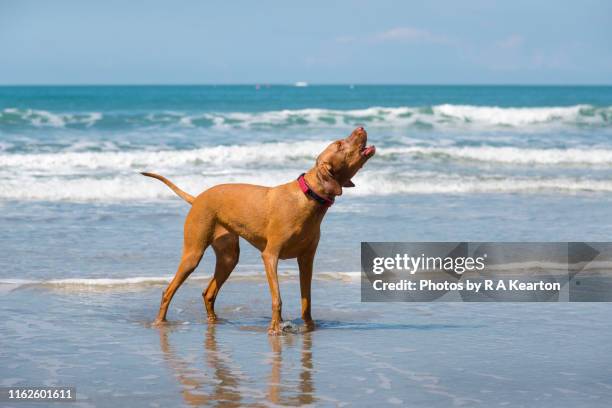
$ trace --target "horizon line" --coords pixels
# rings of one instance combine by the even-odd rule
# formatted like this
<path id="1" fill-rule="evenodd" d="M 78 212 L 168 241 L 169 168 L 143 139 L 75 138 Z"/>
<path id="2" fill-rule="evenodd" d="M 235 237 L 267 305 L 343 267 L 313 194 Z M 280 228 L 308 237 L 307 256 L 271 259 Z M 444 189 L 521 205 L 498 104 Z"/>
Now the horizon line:
<path id="1" fill-rule="evenodd" d="M 527 87 L 533 86 L 548 87 L 611 87 L 612 83 L 320 83 L 304 81 L 298 81 L 291 83 L 279 82 L 227 83 L 71 83 L 34 83 L 12 84 L 4 84 L 0 83 L 0 87 L 116 87 L 120 86 L 131 87 L 163 87 L 182 86 L 186 87 L 193 86 L 260 86 L 264 87 L 273 86 L 305 87 L 316 86 L 410 86 L 418 87 L 419 86 L 472 86 Z M 306 82 L 306 86 L 301 86 L 295 85 L 300 82 Z"/>

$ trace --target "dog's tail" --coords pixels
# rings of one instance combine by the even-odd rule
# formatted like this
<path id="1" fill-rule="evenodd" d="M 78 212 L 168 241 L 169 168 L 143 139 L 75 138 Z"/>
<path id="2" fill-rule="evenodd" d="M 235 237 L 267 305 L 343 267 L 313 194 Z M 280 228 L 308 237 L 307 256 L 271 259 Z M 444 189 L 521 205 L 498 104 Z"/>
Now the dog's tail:
<path id="1" fill-rule="evenodd" d="M 184 200 L 190 204 L 192 204 L 195 199 L 193 196 L 185 192 L 178 187 L 166 178 L 160 175 L 152 173 L 146 172 L 141 172 L 142 175 L 160 180 L 165 184 L 175 193 Z"/>

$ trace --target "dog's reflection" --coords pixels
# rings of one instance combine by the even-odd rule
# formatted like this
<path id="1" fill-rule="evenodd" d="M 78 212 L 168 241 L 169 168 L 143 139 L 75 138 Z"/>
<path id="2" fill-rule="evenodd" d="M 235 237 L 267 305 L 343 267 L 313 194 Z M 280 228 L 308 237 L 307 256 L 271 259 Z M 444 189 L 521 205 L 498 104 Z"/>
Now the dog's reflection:
<path id="1" fill-rule="evenodd" d="M 313 366 L 312 359 L 312 333 L 308 332 L 301 336 L 302 342 L 301 359 L 301 369 L 297 389 L 283 384 L 282 371 L 282 365 L 283 361 L 282 354 L 284 345 L 292 346 L 296 336 L 269 336 L 269 341 L 272 353 L 271 366 L 271 372 L 269 377 L 268 386 L 267 399 L 274 404 L 296 406 L 314 403 L 314 387 L 312 379 Z"/>
<path id="2" fill-rule="evenodd" d="M 160 346 L 165 360 L 174 373 L 179 383 L 184 401 L 191 406 L 218 405 L 226 407 L 261 406 L 257 403 L 244 401 L 264 397 L 273 404 L 293 406 L 315 403 L 312 374 L 313 370 L 312 355 L 312 333 L 305 333 L 299 336 L 269 336 L 269 342 L 271 354 L 270 363 L 271 367 L 266 389 L 259 392 L 253 389 L 253 383 L 238 369 L 232 368 L 233 363 L 228 353 L 219 349 L 216 338 L 216 325 L 208 325 L 204 342 L 206 367 L 203 371 L 193 363 L 177 355 L 170 341 L 171 327 L 160 327 Z M 294 378 L 284 378 L 283 369 L 283 351 L 294 351 L 294 344 L 299 337 L 301 341 L 301 368 L 296 388 Z"/>

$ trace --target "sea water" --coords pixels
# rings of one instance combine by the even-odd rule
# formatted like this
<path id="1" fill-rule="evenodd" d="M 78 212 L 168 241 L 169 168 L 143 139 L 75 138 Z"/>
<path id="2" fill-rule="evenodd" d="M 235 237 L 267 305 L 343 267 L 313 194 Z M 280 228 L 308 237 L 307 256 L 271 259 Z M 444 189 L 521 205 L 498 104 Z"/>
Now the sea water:
<path id="1" fill-rule="evenodd" d="M 232 405 L 264 404 L 367 405 L 379 402 L 423 406 L 469 405 L 606 406 L 612 393 L 610 306 L 603 304 L 361 304 L 358 279 L 360 241 L 610 241 L 612 226 L 612 87 L 445 86 L 267 86 L 0 87 L 0 235 L 1 385 L 75 385 L 81 406 L 120 406 L 207 405 L 219 400 Z M 150 328 L 162 290 L 174 273 L 180 257 L 183 221 L 189 207 L 160 182 L 140 176 L 139 171 L 160 172 L 192 195 L 224 181 L 273 185 L 289 181 L 312 166 L 315 157 L 330 141 L 346 136 L 357 125 L 364 125 L 378 152 L 353 180 L 357 187 L 345 190 L 324 220 L 313 285 L 313 313 L 320 329 L 310 334 L 289 333 L 279 339 L 268 339 L 265 328 L 270 315 L 270 300 L 259 253 L 241 241 L 241 262 L 219 295 L 217 310 L 223 321 L 213 328 L 206 325 L 200 293 L 213 269 L 214 257 L 210 253 L 177 294 L 169 312 L 170 325 L 162 330 Z M 299 288 L 295 261 L 283 261 L 279 268 L 284 314 L 292 329 L 299 326 Z"/>

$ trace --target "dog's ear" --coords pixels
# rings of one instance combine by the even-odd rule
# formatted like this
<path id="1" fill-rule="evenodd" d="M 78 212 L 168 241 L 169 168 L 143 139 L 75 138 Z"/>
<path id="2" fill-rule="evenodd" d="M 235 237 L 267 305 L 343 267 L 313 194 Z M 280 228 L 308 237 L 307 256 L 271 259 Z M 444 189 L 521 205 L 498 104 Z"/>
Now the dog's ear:
<path id="1" fill-rule="evenodd" d="M 355 187 L 355 185 L 352 181 L 352 180 L 348 179 L 350 180 L 348 180 L 344 183 L 342 187 L 346 187 L 347 188 L 351 187 Z"/>
<path id="2" fill-rule="evenodd" d="M 333 176 L 333 172 L 332 167 L 328 162 L 318 162 L 317 165 L 317 176 L 327 195 L 339 196 L 342 195 L 342 188 L 338 182 Z"/>

